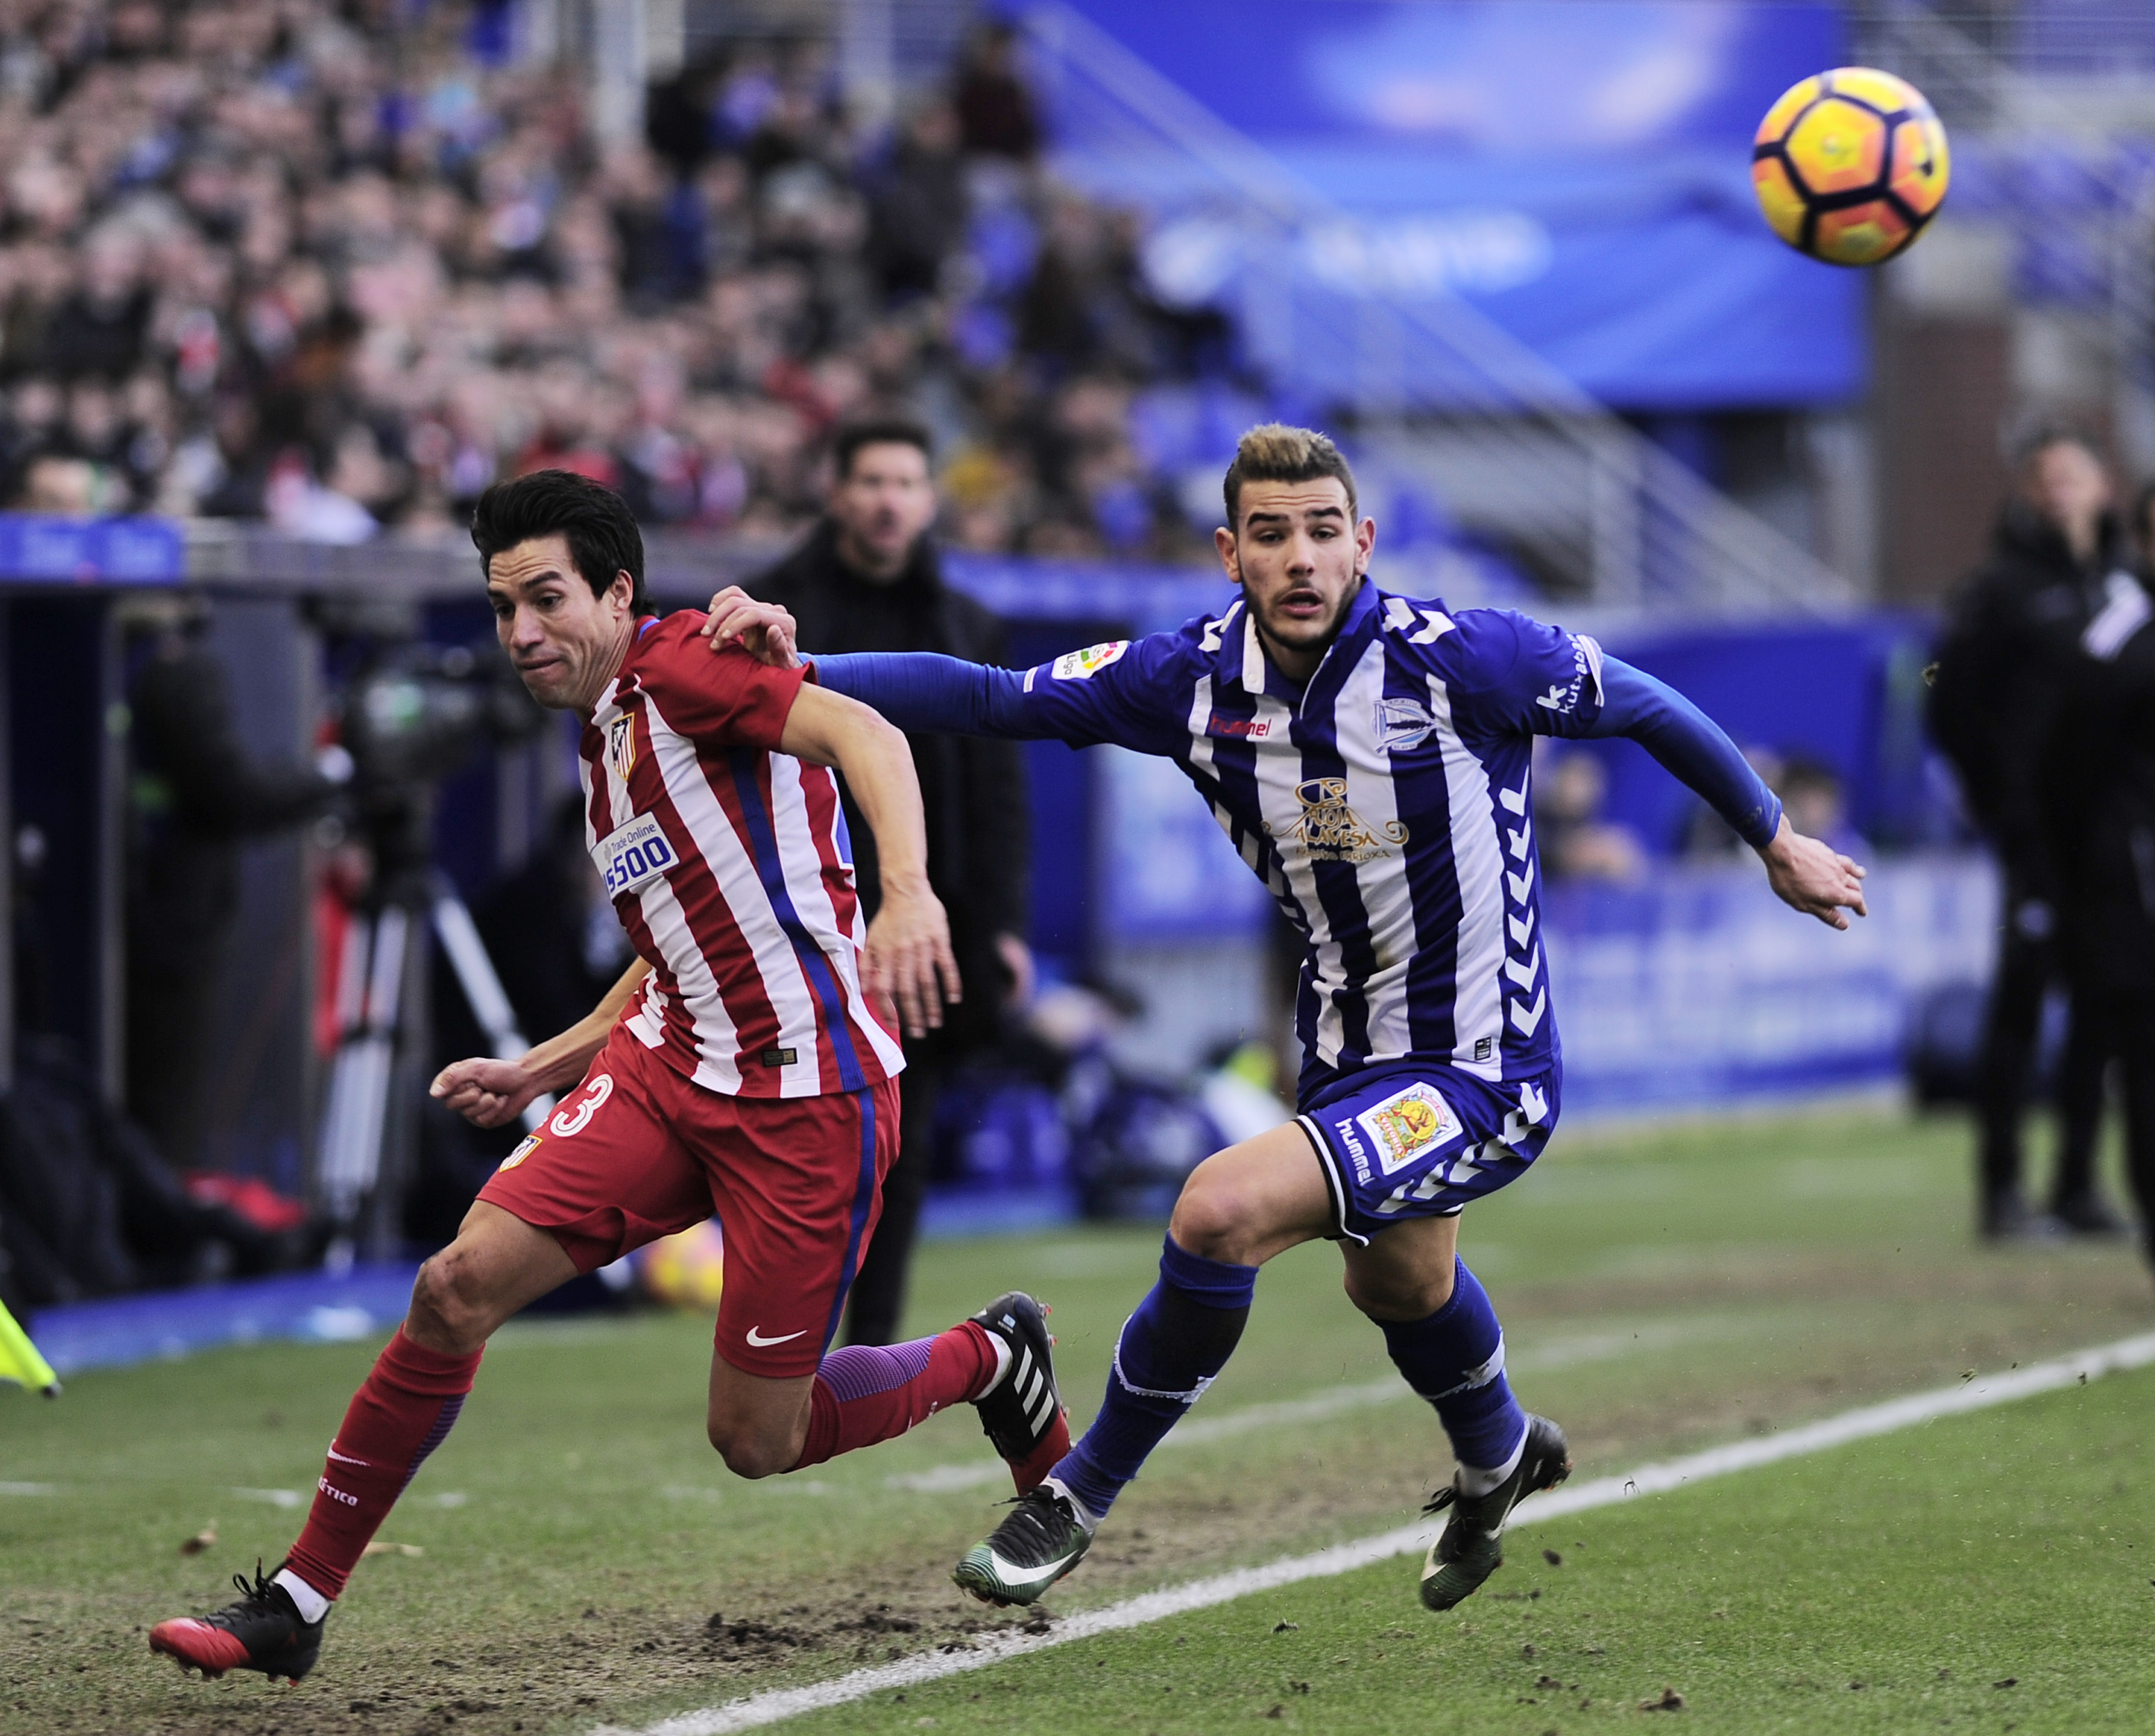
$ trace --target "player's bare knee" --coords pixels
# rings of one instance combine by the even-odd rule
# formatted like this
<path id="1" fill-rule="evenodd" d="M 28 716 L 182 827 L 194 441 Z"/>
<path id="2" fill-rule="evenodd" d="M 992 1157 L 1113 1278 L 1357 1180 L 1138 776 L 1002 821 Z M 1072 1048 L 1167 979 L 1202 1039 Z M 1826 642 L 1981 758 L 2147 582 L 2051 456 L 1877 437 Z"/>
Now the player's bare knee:
<path id="1" fill-rule="evenodd" d="M 733 1474 L 748 1480 L 760 1480 L 789 1471 L 799 1457 L 799 1445 L 789 1440 L 782 1440 L 747 1421 L 730 1416 L 713 1416 L 707 1421 L 707 1434 L 712 1446 Z"/>
<path id="2" fill-rule="evenodd" d="M 1169 1231 L 1176 1245 L 1186 1252 L 1212 1260 L 1241 1263 L 1244 1247 L 1252 1236 L 1245 1202 L 1232 1184 L 1208 1174 L 1202 1165 L 1190 1177 L 1175 1206 Z"/>
<path id="3" fill-rule="evenodd" d="M 453 1354 L 468 1354 L 483 1345 L 492 1324 L 489 1300 L 475 1262 L 455 1243 L 431 1257 L 422 1265 L 415 1282 L 411 1308 L 411 1326 L 421 1339 Z"/>

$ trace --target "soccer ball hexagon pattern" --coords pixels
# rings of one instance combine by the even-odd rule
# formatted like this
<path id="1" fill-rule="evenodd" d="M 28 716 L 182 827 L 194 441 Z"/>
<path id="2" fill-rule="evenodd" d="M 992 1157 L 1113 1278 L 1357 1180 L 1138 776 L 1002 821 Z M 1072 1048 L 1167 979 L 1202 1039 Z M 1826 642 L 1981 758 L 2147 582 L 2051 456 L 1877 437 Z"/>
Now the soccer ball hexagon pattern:
<path id="1" fill-rule="evenodd" d="M 1878 264 L 1908 247 L 1943 202 L 1949 177 L 1948 148 L 1943 128 L 1922 94 L 1897 77 L 1873 69 L 1845 67 L 1807 78 L 1785 92 L 1769 110 L 1754 136 L 1753 178 L 1762 213 L 1776 234 L 1792 247 L 1825 263 L 1850 267 Z"/>

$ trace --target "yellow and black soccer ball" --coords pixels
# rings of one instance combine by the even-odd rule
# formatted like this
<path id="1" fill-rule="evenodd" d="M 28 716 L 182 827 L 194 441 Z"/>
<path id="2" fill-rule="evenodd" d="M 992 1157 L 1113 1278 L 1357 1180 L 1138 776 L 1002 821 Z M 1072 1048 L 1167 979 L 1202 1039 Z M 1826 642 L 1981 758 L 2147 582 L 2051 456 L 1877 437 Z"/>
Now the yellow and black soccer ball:
<path id="1" fill-rule="evenodd" d="M 637 1274 L 646 1294 L 661 1304 L 715 1314 L 724 1289 L 724 1239 L 719 1223 L 713 1218 L 648 1245 L 637 1256 Z"/>
<path id="2" fill-rule="evenodd" d="M 1949 177 L 1948 146 L 1944 130 L 1922 95 L 1900 78 L 1871 68 L 1843 68 L 1806 78 L 1790 89 L 1769 109 L 1753 140 L 1753 177 L 1758 201 L 1770 228 L 1788 244 L 1822 262 L 1849 267 L 1876 265 L 1911 245 L 1944 200 Z"/>

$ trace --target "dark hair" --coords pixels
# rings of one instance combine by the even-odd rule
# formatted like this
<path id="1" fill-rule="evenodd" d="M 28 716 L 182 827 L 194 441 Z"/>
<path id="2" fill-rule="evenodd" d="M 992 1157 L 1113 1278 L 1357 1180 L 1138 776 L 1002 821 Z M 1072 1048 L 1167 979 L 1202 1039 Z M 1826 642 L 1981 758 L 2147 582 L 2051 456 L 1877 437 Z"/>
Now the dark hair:
<path id="1" fill-rule="evenodd" d="M 1239 529 L 1239 499 L 1242 484 L 1252 481 L 1303 482 L 1330 476 L 1340 481 L 1345 492 L 1350 522 L 1357 512 L 1357 490 L 1349 463 L 1328 437 L 1313 430 L 1274 423 L 1253 427 L 1241 438 L 1236 453 L 1223 479 L 1223 495 L 1231 530 Z"/>
<path id="2" fill-rule="evenodd" d="M 2104 462 L 2102 451 L 2093 436 L 2086 429 L 2071 422 L 2043 418 L 2021 430 L 2011 443 L 2009 453 L 2012 470 L 2018 475 L 2043 452 L 2063 444 L 2077 447 L 2100 464 Z"/>
<path id="3" fill-rule="evenodd" d="M 645 583 L 643 542 L 635 518 L 619 494 L 578 474 L 552 468 L 489 485 L 479 496 L 473 511 L 471 535 L 488 577 L 493 556 L 522 542 L 555 534 L 565 536 L 574 566 L 597 597 L 605 595 L 618 571 L 627 571 L 632 581 L 632 607 L 637 615 L 651 612 Z"/>
<path id="4" fill-rule="evenodd" d="M 1843 781 L 1837 770 L 1824 760 L 1799 752 L 1789 754 L 1784 760 L 1774 791 L 1784 798 L 1795 791 L 1805 789 L 1828 790 L 1839 796 L 1843 791 Z"/>
<path id="5" fill-rule="evenodd" d="M 893 417 L 856 422 L 842 426 L 835 435 L 833 445 L 834 474 L 842 482 L 850 474 L 855 458 L 864 447 L 878 444 L 906 444 L 916 448 L 932 463 L 934 453 L 932 434 L 923 424 L 908 418 Z"/>

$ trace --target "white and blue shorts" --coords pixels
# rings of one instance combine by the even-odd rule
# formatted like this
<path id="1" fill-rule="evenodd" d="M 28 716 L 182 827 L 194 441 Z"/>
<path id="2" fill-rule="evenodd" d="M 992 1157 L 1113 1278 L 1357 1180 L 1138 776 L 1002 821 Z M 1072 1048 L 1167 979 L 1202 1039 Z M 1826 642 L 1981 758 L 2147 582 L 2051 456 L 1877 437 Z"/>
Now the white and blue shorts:
<path id="1" fill-rule="evenodd" d="M 1559 1117 L 1560 1078 L 1557 1068 L 1529 1080 L 1491 1082 L 1441 1064 L 1418 1061 L 1367 1068 L 1339 1076 L 1308 1098 L 1296 1120 L 1312 1140 L 1331 1193 L 1338 1238 L 1366 1244 L 1376 1232 L 1409 1218 L 1451 1216 L 1519 1178 L 1544 1148 Z"/>

